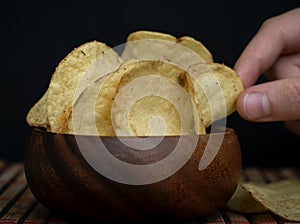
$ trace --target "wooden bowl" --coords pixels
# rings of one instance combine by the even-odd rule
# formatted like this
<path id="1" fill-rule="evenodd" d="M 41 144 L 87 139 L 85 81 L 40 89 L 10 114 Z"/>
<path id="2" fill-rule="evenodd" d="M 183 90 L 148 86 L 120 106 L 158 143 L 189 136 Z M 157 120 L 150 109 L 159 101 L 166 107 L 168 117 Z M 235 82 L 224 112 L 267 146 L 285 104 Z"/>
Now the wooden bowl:
<path id="1" fill-rule="evenodd" d="M 50 133 L 36 128 L 32 130 L 28 143 L 25 159 L 25 172 L 29 186 L 32 192 L 41 203 L 48 208 L 66 214 L 79 215 L 83 217 L 100 220 L 112 221 L 179 220 L 191 220 L 207 216 L 223 206 L 231 197 L 237 186 L 242 170 L 240 146 L 234 130 L 227 128 L 225 133 L 218 133 L 199 135 L 192 155 L 179 171 L 165 179 L 153 183 L 137 185 L 120 183 L 106 177 L 95 170 L 85 158 L 79 149 L 75 135 L 60 134 Z M 118 158 L 133 164 L 147 164 L 166 157 L 178 142 L 179 136 L 168 136 L 155 148 L 147 152 L 129 148 L 123 144 L 115 137 L 99 137 L 105 146 Z M 218 138 L 224 136 L 216 155 L 205 169 L 199 169 L 199 164 L 209 140 L 212 135 Z M 81 140 L 91 147 L 100 147 L 95 145 L 97 136 L 80 136 Z M 181 136 L 181 139 L 188 148 L 190 136 Z M 122 137 L 129 140 L 134 137 Z"/>

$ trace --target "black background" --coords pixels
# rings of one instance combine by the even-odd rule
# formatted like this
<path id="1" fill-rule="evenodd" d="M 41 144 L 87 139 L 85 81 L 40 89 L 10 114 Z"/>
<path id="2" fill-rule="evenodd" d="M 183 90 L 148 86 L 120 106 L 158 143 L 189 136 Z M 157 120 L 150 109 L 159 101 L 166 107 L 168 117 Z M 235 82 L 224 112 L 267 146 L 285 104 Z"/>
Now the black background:
<path id="1" fill-rule="evenodd" d="M 180 2 L 162 2 L 146 1 L 142 2 L 88 1 L 62 2 L 49 1 L 43 2 L 11 1 L 1 8 L 1 118 L 1 139 L 0 158 L 12 161 L 19 161 L 23 159 L 26 143 L 30 130 L 26 123 L 25 118 L 29 109 L 41 96 L 47 88 L 52 74 L 58 64 L 74 47 L 91 40 L 98 40 L 114 47 L 125 42 L 128 34 L 133 31 L 141 29 L 159 31 L 178 36 L 188 35 L 202 41 L 214 55 L 215 61 L 224 63 L 232 67 L 246 45 L 257 31 L 264 20 L 271 17 L 300 6 L 300 2 L 295 0 L 259 1 L 215 1 L 211 1 L 198 1 L 198 3 L 185 1 Z M 227 119 L 227 125 L 235 129 L 240 141 L 245 166 L 251 165 L 264 166 L 299 166 L 300 138 L 286 131 L 281 122 L 271 123 L 253 123 L 242 120 L 236 112 Z"/>

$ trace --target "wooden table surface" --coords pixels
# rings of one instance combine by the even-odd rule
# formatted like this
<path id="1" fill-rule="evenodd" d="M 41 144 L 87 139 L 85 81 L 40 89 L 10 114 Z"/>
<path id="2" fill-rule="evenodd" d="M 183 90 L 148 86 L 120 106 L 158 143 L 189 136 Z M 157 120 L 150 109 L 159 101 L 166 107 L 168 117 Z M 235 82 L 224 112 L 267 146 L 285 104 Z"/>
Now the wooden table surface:
<path id="1" fill-rule="evenodd" d="M 62 217 L 50 211 L 38 202 L 31 192 L 27 185 L 26 178 L 24 172 L 23 163 L 7 163 L 0 161 L 0 223 L 24 223 L 28 224 L 47 223 L 53 223 L 57 224 L 64 223 L 73 223 L 72 221 L 68 221 L 68 217 Z M 257 224 L 278 223 L 292 223 L 281 219 L 268 212 L 259 214 L 244 215 L 222 209 L 220 211 L 204 219 L 193 222 L 194 223 L 231 223 L 242 224 L 253 223 Z M 300 168 L 291 168 L 287 167 L 281 168 L 265 168 L 249 167 L 244 169 L 242 180 L 245 181 L 255 181 L 270 182 L 283 179 L 300 179 Z M 90 223 L 87 221 L 78 221 L 81 223 Z"/>

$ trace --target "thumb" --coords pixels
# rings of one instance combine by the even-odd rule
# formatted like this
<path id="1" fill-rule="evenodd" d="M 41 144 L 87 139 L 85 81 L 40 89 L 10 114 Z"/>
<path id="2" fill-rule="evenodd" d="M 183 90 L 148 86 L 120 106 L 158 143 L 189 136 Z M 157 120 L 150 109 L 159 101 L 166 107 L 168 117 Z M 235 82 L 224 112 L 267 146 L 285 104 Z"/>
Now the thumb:
<path id="1" fill-rule="evenodd" d="M 297 78 L 283 79 L 265 83 L 247 88 L 239 97 L 237 101 L 237 110 L 240 115 L 245 119 L 251 121 L 259 122 L 268 121 L 281 121 L 296 120 L 300 119 L 300 79 L 298 76 Z"/>

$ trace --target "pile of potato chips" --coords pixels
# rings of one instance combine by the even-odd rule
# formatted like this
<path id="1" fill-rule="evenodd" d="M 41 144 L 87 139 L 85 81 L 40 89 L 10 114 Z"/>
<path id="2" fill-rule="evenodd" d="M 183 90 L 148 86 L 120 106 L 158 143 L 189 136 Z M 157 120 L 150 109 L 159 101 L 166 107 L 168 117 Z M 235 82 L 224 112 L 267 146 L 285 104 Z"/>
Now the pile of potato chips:
<path id="1" fill-rule="evenodd" d="M 243 89 L 243 85 L 238 75 L 230 68 L 223 64 L 215 63 L 209 50 L 199 41 L 187 36 L 177 38 L 171 35 L 152 31 L 137 31 L 128 35 L 126 43 L 120 47 L 123 51 L 120 53 L 103 43 L 95 41 L 85 43 L 72 51 L 60 62 L 52 76 L 48 89 L 38 102 L 31 108 L 27 116 L 27 123 L 31 126 L 43 128 L 50 132 L 60 133 L 107 136 L 132 136 L 206 134 L 206 129 L 215 121 L 223 118 L 235 111 L 236 99 Z"/>

